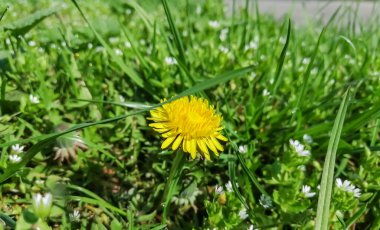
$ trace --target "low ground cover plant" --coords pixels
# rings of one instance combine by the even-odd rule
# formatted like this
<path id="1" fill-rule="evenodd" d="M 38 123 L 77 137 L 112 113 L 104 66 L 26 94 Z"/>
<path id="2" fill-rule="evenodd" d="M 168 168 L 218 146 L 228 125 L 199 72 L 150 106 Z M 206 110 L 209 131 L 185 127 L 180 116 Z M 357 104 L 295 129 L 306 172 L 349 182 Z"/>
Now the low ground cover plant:
<path id="1" fill-rule="evenodd" d="M 246 1 L 246 6 L 227 8 L 219 1 L 100 1 L 15 1 L 1 5 L 0 38 L 0 228 L 13 229 L 286 229 L 380 229 L 379 193 L 379 130 L 380 100 L 378 91 L 380 72 L 378 14 L 365 23 L 356 17 L 350 5 L 338 9 L 325 24 L 317 20 L 301 25 L 286 18 L 279 20 L 259 12 L 255 2 Z"/>

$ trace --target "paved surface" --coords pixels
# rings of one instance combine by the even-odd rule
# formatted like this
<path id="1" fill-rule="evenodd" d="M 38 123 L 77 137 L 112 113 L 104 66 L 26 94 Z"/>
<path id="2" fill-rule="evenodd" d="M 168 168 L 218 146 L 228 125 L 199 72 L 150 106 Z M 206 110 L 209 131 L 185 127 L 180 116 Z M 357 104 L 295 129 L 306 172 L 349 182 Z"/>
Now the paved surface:
<path id="1" fill-rule="evenodd" d="M 380 2 L 376 3 L 376 1 L 323 1 L 309 0 L 305 1 L 299 0 L 300 1 L 282 0 L 258 0 L 259 11 L 262 13 L 270 14 L 278 19 L 282 19 L 288 15 L 290 16 L 294 24 L 299 25 L 304 25 L 313 21 L 320 20 L 325 24 L 339 7 L 341 8 L 337 16 L 336 21 L 340 21 L 343 24 L 354 17 L 357 13 L 357 20 L 354 21 L 365 23 L 370 20 L 374 20 L 374 15 L 380 16 Z M 233 0 L 225 0 L 229 10 L 231 10 L 233 5 Z M 235 0 L 237 6 L 244 6 L 246 0 Z M 250 0 L 250 8 L 251 12 L 254 12 L 254 0 Z M 378 17 L 377 19 L 380 25 L 380 20 Z"/>

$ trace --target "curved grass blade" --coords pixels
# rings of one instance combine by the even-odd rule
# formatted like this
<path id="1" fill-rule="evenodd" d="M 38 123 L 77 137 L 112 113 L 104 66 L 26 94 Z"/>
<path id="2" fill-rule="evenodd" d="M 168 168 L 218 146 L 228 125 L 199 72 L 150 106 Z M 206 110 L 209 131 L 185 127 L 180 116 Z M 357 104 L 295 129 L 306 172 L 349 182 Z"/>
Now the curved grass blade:
<path id="1" fill-rule="evenodd" d="M 67 199 L 70 200 L 74 201 L 83 202 L 95 205 L 98 205 L 104 209 L 113 211 L 118 213 L 124 216 L 127 216 L 127 212 L 124 211 L 118 208 L 117 208 L 110 204 L 105 202 L 99 202 L 99 200 L 97 199 L 85 197 L 79 196 L 67 196 Z"/>
<path id="2" fill-rule="evenodd" d="M 24 35 L 39 23 L 48 17 L 62 9 L 62 7 L 55 7 L 53 8 L 45 9 L 37 11 L 34 13 L 24 18 L 19 19 L 8 24 L 4 26 L 4 29 L 7 30 L 11 31 L 11 32 L 13 36 Z"/>
<path id="3" fill-rule="evenodd" d="M 0 220 L 2 220 L 6 225 L 7 226 L 8 226 L 13 229 L 15 228 L 16 224 L 16 223 L 12 218 L 5 214 L 1 213 L 0 214 Z"/>
<path id="4" fill-rule="evenodd" d="M 124 211 L 110 204 L 99 196 L 91 191 L 79 186 L 71 184 L 67 184 L 66 187 L 73 190 L 83 193 L 92 198 L 98 201 L 97 205 L 104 207 L 108 209 L 116 212 L 125 216 L 127 216 L 127 212 Z"/>
<path id="5" fill-rule="evenodd" d="M 281 73 L 282 69 L 285 59 L 287 50 L 289 45 L 291 34 L 291 28 L 292 28 L 291 24 L 291 20 L 289 18 L 288 22 L 288 26 L 287 35 L 286 41 L 282 50 L 279 58 L 275 76 L 275 81 L 273 90 L 272 94 L 275 95 L 276 95 L 277 90 L 282 80 L 282 76 Z"/>
<path id="6" fill-rule="evenodd" d="M 317 215 L 316 219 L 315 230 L 327 230 L 328 228 L 329 215 L 331 199 L 332 189 L 333 185 L 334 173 L 336 154 L 338 148 L 339 142 L 343 127 L 344 121 L 346 115 L 350 97 L 350 93 L 349 88 L 345 94 L 342 101 L 336 118 L 334 124 L 329 142 L 326 158 L 325 158 L 320 189 L 320 192 L 318 200 Z"/>
<path id="7" fill-rule="evenodd" d="M 147 90 L 148 89 L 144 88 L 144 84 L 143 80 L 133 69 L 128 67 L 119 56 L 116 55 L 116 54 L 96 30 L 88 20 L 81 9 L 76 1 L 77 0 L 72 0 L 73 3 L 80 13 L 80 14 L 96 37 L 100 43 L 104 46 L 108 53 L 123 71 L 126 75 L 130 77 L 133 82 L 143 89 Z"/>
<path id="8" fill-rule="evenodd" d="M 298 97 L 295 108 L 298 109 L 295 111 L 299 112 L 302 106 L 303 99 L 305 99 L 304 95 L 305 95 L 308 86 L 308 82 L 310 77 L 310 73 L 314 63 L 315 59 L 317 55 L 318 51 L 322 36 L 324 35 L 325 29 L 327 27 L 323 28 L 320 34 L 316 45 L 313 52 L 313 56 L 311 58 L 310 62 L 304 75 L 304 82 L 303 82 L 300 95 Z M 294 112 L 290 122 L 292 122 L 294 119 L 296 115 Z"/>
<path id="9" fill-rule="evenodd" d="M 169 25 L 172 35 L 173 35 L 175 44 L 176 44 L 179 55 L 180 60 L 186 65 L 186 61 L 185 56 L 184 47 L 178 31 L 173 21 L 172 15 L 170 11 L 169 7 L 166 0 L 162 0 L 161 2 L 162 2 L 165 12 Z"/>
<path id="10" fill-rule="evenodd" d="M 201 91 L 241 76 L 253 70 L 253 66 L 250 66 L 235 70 L 216 76 L 215 78 L 207 80 L 194 86 L 186 90 L 174 97 L 164 102 L 156 104 L 144 109 L 139 110 L 123 115 L 98 121 L 79 124 L 59 133 L 54 133 L 50 134 L 18 141 L 7 142 L 3 144 L 0 144 L 0 147 L 5 147 L 10 146 L 14 144 L 23 143 L 33 140 L 44 138 L 40 141 L 31 147 L 24 155 L 21 162 L 12 165 L 8 167 L 4 173 L 0 175 L 0 184 L 8 179 L 23 167 L 39 152 L 47 145 L 52 143 L 57 138 L 68 133 L 92 126 L 109 123 L 124 119 L 131 116 L 143 113 L 162 105 L 182 97 L 199 92 Z"/>
<path id="11" fill-rule="evenodd" d="M 241 194 L 236 184 L 237 183 L 236 180 L 235 170 L 236 166 L 235 162 L 230 160 L 228 163 L 228 169 L 229 175 L 233 190 L 237 197 L 247 210 L 249 210 L 249 206 L 248 205 Z"/>

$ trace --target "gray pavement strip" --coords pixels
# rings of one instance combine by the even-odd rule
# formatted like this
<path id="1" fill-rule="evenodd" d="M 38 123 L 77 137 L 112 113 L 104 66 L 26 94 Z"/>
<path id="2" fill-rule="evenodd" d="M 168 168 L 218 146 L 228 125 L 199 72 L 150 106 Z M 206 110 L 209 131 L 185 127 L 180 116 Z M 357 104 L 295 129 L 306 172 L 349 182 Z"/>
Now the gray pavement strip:
<path id="1" fill-rule="evenodd" d="M 283 20 L 286 17 L 290 17 L 296 26 L 301 26 L 306 25 L 309 23 L 318 22 L 327 23 L 336 10 L 341 7 L 337 16 L 336 20 L 338 20 L 340 25 L 344 25 L 354 18 L 355 24 L 366 23 L 370 21 L 376 20 L 380 22 L 379 18 L 380 12 L 380 2 L 372 1 L 318 1 L 314 0 L 300 1 L 276 0 L 258 0 L 259 13 L 269 14 L 273 16 L 277 19 Z M 233 0 L 224 0 L 227 8 L 227 15 L 231 15 L 233 7 Z M 235 8 L 244 7 L 246 0 L 235 0 Z M 255 12 L 254 8 L 255 0 L 249 0 L 250 12 Z"/>

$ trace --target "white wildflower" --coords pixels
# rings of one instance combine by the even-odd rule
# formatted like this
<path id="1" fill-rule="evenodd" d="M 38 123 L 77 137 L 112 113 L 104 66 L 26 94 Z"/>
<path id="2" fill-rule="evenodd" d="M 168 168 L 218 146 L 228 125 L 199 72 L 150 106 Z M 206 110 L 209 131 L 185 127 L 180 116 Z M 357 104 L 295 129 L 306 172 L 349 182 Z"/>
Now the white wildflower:
<path id="1" fill-rule="evenodd" d="M 75 222 L 79 222 L 80 220 L 81 215 L 79 211 L 78 210 L 74 210 L 72 214 L 71 212 L 69 215 L 70 221 Z"/>
<path id="2" fill-rule="evenodd" d="M 20 162 L 22 158 L 19 156 L 15 154 L 13 154 L 9 156 L 9 161 L 10 159 L 11 163 L 19 163 Z"/>
<path id="3" fill-rule="evenodd" d="M 165 63 L 168 65 L 176 65 L 177 64 L 177 60 L 173 57 L 165 57 Z"/>
<path id="4" fill-rule="evenodd" d="M 245 44 L 244 50 L 247 51 L 252 49 L 253 50 L 257 49 L 258 45 L 259 44 L 255 41 L 250 41 L 246 46 Z"/>
<path id="5" fill-rule="evenodd" d="M 304 197 L 310 198 L 316 195 L 316 194 L 315 192 L 311 192 L 311 187 L 307 185 L 303 185 L 305 186 L 302 186 L 302 193 L 306 196 Z"/>
<path id="6" fill-rule="evenodd" d="M 92 49 L 93 48 L 93 44 L 92 43 L 88 43 L 87 46 L 88 49 Z"/>
<path id="7" fill-rule="evenodd" d="M 227 38 L 228 32 L 229 32 L 228 28 L 224 28 L 226 29 L 222 29 L 220 33 L 220 36 L 219 37 L 221 41 L 225 41 Z"/>
<path id="8" fill-rule="evenodd" d="M 307 65 L 309 64 L 311 59 L 309 58 L 305 58 L 302 60 L 302 64 Z"/>
<path id="9" fill-rule="evenodd" d="M 114 49 L 115 54 L 119 56 L 122 56 L 123 54 L 123 53 L 120 49 L 116 48 L 117 49 Z"/>
<path id="10" fill-rule="evenodd" d="M 119 42 L 119 37 L 110 37 L 109 40 L 110 43 L 113 44 L 114 44 Z"/>
<path id="11" fill-rule="evenodd" d="M 303 137 L 303 139 L 306 143 L 311 144 L 313 141 L 312 137 L 310 135 L 306 134 L 304 134 Z"/>
<path id="12" fill-rule="evenodd" d="M 351 184 L 351 182 L 347 180 L 342 181 L 340 178 L 337 178 L 336 181 L 336 186 L 341 189 L 347 192 L 353 193 L 355 197 L 360 197 L 361 195 L 361 190 L 359 188 L 355 188 L 355 186 Z"/>
<path id="13" fill-rule="evenodd" d="M 29 95 L 29 99 L 32 104 L 36 104 L 40 103 L 40 101 L 38 97 L 33 95 Z"/>
<path id="14" fill-rule="evenodd" d="M 222 186 L 216 185 L 215 188 L 215 193 L 218 194 L 223 194 L 224 192 L 224 190 Z"/>
<path id="15" fill-rule="evenodd" d="M 36 193 L 38 194 L 33 195 L 32 204 L 36 215 L 41 218 L 45 218 L 45 217 L 49 216 L 50 211 L 52 204 L 52 197 L 51 193 L 47 193 L 43 195 L 40 194 L 40 193 Z"/>
<path id="16" fill-rule="evenodd" d="M 264 209 L 268 209 L 272 207 L 272 201 L 270 197 L 263 194 L 260 197 L 259 202 L 263 207 Z"/>
<path id="17" fill-rule="evenodd" d="M 124 44 L 125 47 L 127 48 L 131 48 L 131 43 L 129 41 L 125 41 Z"/>
<path id="18" fill-rule="evenodd" d="M 230 192 L 234 189 L 232 189 L 232 185 L 231 181 L 228 181 L 225 185 L 226 188 L 228 192 Z"/>
<path id="19" fill-rule="evenodd" d="M 240 219 L 244 220 L 245 219 L 250 215 L 247 214 L 247 210 L 245 208 L 239 211 L 239 215 Z"/>
<path id="20" fill-rule="evenodd" d="M 199 15 L 202 13 L 202 7 L 199 5 L 198 4 L 195 10 L 195 12 L 198 16 Z"/>
<path id="21" fill-rule="evenodd" d="M 98 52 L 103 52 L 104 51 L 104 47 L 100 46 L 98 46 L 95 48 L 95 52 L 100 53 Z"/>
<path id="22" fill-rule="evenodd" d="M 216 29 L 220 27 L 220 25 L 218 21 L 212 20 L 213 21 L 209 21 L 208 24 L 210 27 Z"/>
<path id="23" fill-rule="evenodd" d="M 36 42 L 34 41 L 30 41 L 29 40 L 28 45 L 32 47 L 36 46 Z"/>
<path id="24" fill-rule="evenodd" d="M 21 146 L 18 144 L 14 144 L 16 145 L 12 145 L 12 147 L 11 147 L 13 152 L 18 153 L 22 153 L 25 146 Z"/>
<path id="25" fill-rule="evenodd" d="M 228 54 L 229 53 L 229 49 L 228 48 L 223 46 L 219 46 L 219 51 L 220 51 L 225 54 Z"/>
<path id="26" fill-rule="evenodd" d="M 318 67 L 317 69 L 316 67 L 312 69 L 310 73 L 312 75 L 316 75 L 318 72 Z"/>
<path id="27" fill-rule="evenodd" d="M 244 154 L 248 152 L 248 146 L 246 145 L 240 145 L 238 149 L 239 153 Z"/>
<path id="28" fill-rule="evenodd" d="M 263 96 L 265 97 L 270 95 L 270 91 L 268 89 L 264 89 L 263 92 Z"/>
<path id="29" fill-rule="evenodd" d="M 298 154 L 299 155 L 305 157 L 310 155 L 311 154 L 309 150 L 305 150 L 304 147 L 305 146 L 301 144 L 298 140 L 294 140 L 290 139 L 290 141 L 289 141 L 291 145 Z"/>

